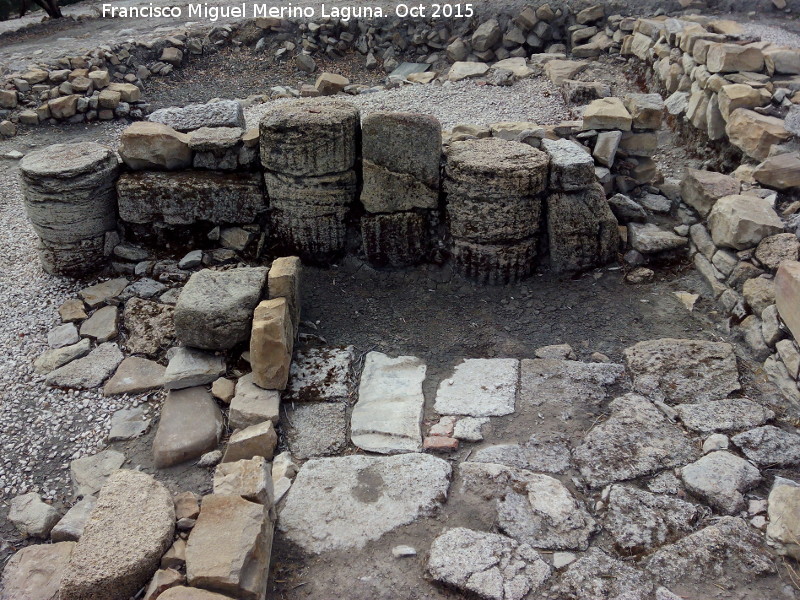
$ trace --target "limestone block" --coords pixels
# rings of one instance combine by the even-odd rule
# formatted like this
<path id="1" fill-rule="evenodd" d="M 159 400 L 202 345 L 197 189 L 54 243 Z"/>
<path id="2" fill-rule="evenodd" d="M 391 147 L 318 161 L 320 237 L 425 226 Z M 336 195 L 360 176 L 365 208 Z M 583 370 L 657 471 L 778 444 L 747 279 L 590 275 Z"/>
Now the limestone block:
<path id="1" fill-rule="evenodd" d="M 794 188 L 800 187 L 800 154 L 793 152 L 791 153 L 785 153 L 770 157 L 756 167 L 753 172 L 753 176 L 757 182 L 767 187 L 779 190 L 788 190 Z"/>
<path id="2" fill-rule="evenodd" d="M 768 201 L 754 196 L 730 195 L 719 199 L 709 214 L 708 223 L 715 245 L 740 250 L 756 246 L 763 238 L 783 232 L 783 223 Z"/>
<path id="3" fill-rule="evenodd" d="M 740 182 L 733 177 L 716 172 L 691 169 L 687 169 L 686 174 L 681 183 L 681 194 L 683 202 L 695 209 L 702 217 L 707 217 L 717 200 L 723 196 L 736 195 L 740 190 Z"/>
<path id="4" fill-rule="evenodd" d="M 4 568 L 0 585 L 0 597 L 4 600 L 51 600 L 58 597 L 61 581 L 69 565 L 69 560 L 75 544 L 72 540 L 58 543 L 33 545 L 21 548 L 9 559 Z"/>
<path id="5" fill-rule="evenodd" d="M 242 460 L 247 460 L 260 456 L 268 460 L 272 459 L 277 442 L 277 436 L 272 421 L 268 421 L 250 426 L 236 432 L 230 437 L 222 462 L 227 463 Z"/>
<path id="6" fill-rule="evenodd" d="M 550 156 L 550 189 L 566 191 L 576 191 L 584 189 L 596 181 L 596 177 L 594 169 L 594 160 L 586 150 L 574 142 L 565 139 L 551 140 L 544 139 L 542 143 L 542 148 Z"/>
<path id="7" fill-rule="evenodd" d="M 794 261 L 783 261 L 779 267 L 775 279 L 775 290 L 776 304 L 781 318 L 791 332 L 795 339 L 800 339 L 800 262 Z"/>
<path id="8" fill-rule="evenodd" d="M 739 108 L 751 109 L 769 104 L 771 100 L 771 94 L 764 89 L 757 89 L 745 84 L 737 83 L 738 84 L 723 85 L 718 94 L 719 104 L 719 108 L 723 118 L 728 121 L 732 112 Z"/>
<path id="9" fill-rule="evenodd" d="M 265 389 L 284 390 L 287 384 L 293 348 L 294 333 L 288 301 L 283 297 L 260 302 L 254 311 L 250 347 L 250 356 L 254 383 Z"/>
<path id="10" fill-rule="evenodd" d="M 265 172 L 264 178 L 268 196 L 273 207 L 282 207 L 287 205 L 298 204 L 313 206 L 346 206 L 352 203 L 355 199 L 357 191 L 357 175 L 353 169 L 341 172 L 317 176 L 305 176 L 301 177 L 279 173 Z"/>
<path id="11" fill-rule="evenodd" d="M 302 264 L 300 258 L 295 256 L 278 257 L 273 261 L 268 274 L 268 288 L 269 300 L 281 297 L 287 300 L 294 330 L 296 336 L 299 325 L 301 313 L 301 286 Z"/>
<path id="12" fill-rule="evenodd" d="M 216 448 L 222 432 L 223 423 L 222 414 L 208 391 L 203 386 L 179 390 L 171 390 L 168 394 L 163 406 L 157 430 L 153 442 L 153 450 L 154 462 L 157 468 L 164 468 L 193 459 L 198 458 L 203 454 Z"/>
<path id="13" fill-rule="evenodd" d="M 280 203 L 272 202 L 271 223 L 278 249 L 284 252 L 297 255 L 304 260 L 311 262 L 326 262 L 344 251 L 346 242 L 346 233 L 345 218 L 349 209 L 345 206 L 324 205 L 320 206 L 297 202 L 288 202 Z"/>
<path id="14" fill-rule="evenodd" d="M 232 127 L 245 128 L 245 123 L 243 109 L 241 103 L 235 100 L 225 100 L 206 104 L 195 104 L 180 108 L 175 107 L 156 110 L 147 118 L 150 122 L 161 123 L 181 132 L 193 131 L 202 127 Z"/>
<path id="15" fill-rule="evenodd" d="M 420 263 L 424 261 L 428 253 L 429 247 L 428 221 L 425 214 L 414 212 L 396 212 L 389 214 L 366 214 L 361 217 L 361 233 L 365 256 L 370 263 L 377 266 L 401 267 Z"/>
<path id="16" fill-rule="evenodd" d="M 621 99 L 611 97 L 596 100 L 588 105 L 583 115 L 582 130 L 600 130 L 617 129 L 630 132 L 633 120 L 631 115 L 625 107 Z"/>
<path id="17" fill-rule="evenodd" d="M 719 43 L 711 45 L 708 49 L 706 57 L 706 66 L 711 73 L 729 73 L 745 71 L 750 72 L 761 72 L 764 68 L 764 57 L 761 50 L 754 46 L 743 46 L 732 44 Z"/>
<path id="18" fill-rule="evenodd" d="M 213 493 L 217 495 L 225 495 L 240 496 L 249 501 L 263 505 L 269 509 L 273 508 L 274 500 L 273 480 L 271 473 L 271 465 L 262 456 L 257 456 L 251 459 L 223 463 L 217 466 L 214 473 L 213 486 Z"/>
<path id="19" fill-rule="evenodd" d="M 757 160 L 762 161 L 768 157 L 770 149 L 773 145 L 784 143 L 792 137 L 791 133 L 787 131 L 782 120 L 774 117 L 766 116 L 744 108 L 735 109 L 730 115 L 726 129 L 730 142 L 739 148 L 748 156 Z"/>

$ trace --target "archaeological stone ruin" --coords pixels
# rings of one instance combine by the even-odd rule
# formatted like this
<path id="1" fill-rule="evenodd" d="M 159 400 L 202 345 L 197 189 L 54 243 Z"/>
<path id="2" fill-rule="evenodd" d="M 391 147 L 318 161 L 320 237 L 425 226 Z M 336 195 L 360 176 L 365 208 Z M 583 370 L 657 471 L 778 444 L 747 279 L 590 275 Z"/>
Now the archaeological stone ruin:
<path id="1" fill-rule="evenodd" d="M 69 8 L 69 19 L 0 21 L 0 353 L 2 359 L 0 600 L 537 599 L 559 600 L 800 599 L 800 35 L 791 0 L 680 2 L 480 2 L 464 17 L 224 18 L 218 23 L 105 19 L 84 2 Z"/>

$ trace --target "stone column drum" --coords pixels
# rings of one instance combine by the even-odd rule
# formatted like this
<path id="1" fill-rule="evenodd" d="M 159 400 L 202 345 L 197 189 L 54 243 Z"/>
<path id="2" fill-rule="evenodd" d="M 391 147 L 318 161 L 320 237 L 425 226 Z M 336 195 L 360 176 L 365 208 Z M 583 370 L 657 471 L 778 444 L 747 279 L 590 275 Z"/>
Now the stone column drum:
<path id="1" fill-rule="evenodd" d="M 70 144 L 55 144 L 26 155 L 20 163 L 21 178 L 27 215 L 40 239 L 39 254 L 42 267 L 49 273 L 74 276 L 91 272 L 104 263 L 105 233 L 116 229 L 116 198 L 115 183 L 119 169 L 117 157 L 111 149 L 93 142 Z"/>
<path id="2" fill-rule="evenodd" d="M 350 103 L 329 99 L 305 99 L 278 105 L 265 115 L 260 124 L 260 150 L 266 186 L 270 202 L 272 224 L 278 243 L 286 250 L 312 261 L 323 261 L 342 252 L 345 248 L 346 226 L 345 219 L 349 209 L 357 194 L 358 178 L 354 168 L 359 147 L 360 121 L 358 109 Z"/>
<path id="3" fill-rule="evenodd" d="M 375 265 L 398 267 L 422 262 L 428 253 L 430 213 L 438 208 L 441 152 L 442 143 L 441 124 L 433 116 L 421 114 L 376 112 L 364 118 L 362 126 L 363 186 L 360 198 L 366 212 L 361 219 L 361 230 L 364 252 L 368 261 Z"/>
<path id="4" fill-rule="evenodd" d="M 454 264 L 457 272 L 480 283 L 503 284 L 515 282 L 531 273 L 535 265 L 542 213 L 542 193 L 547 188 L 548 170 L 548 155 L 525 144 L 493 138 L 455 142 L 451 144 L 448 152 L 444 184 L 447 195 L 447 213 L 452 239 Z"/>

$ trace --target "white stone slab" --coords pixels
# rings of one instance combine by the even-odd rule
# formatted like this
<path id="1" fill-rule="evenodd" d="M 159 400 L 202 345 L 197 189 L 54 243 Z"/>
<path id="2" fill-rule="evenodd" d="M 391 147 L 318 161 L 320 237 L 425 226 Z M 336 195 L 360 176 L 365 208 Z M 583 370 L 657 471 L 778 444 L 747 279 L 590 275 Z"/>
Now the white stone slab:
<path id="1" fill-rule="evenodd" d="M 364 450 L 386 454 L 405 452 L 418 452 L 421 448 L 421 435 L 420 426 L 424 405 L 422 385 L 426 372 L 426 365 L 417 357 L 403 356 L 392 358 L 380 352 L 370 352 L 366 357 L 359 388 L 359 398 L 351 416 L 351 438 L 353 443 Z"/>
<path id="2" fill-rule="evenodd" d="M 519 376 L 519 361 L 515 359 L 466 359 L 456 367 L 452 376 L 442 381 L 437 391 L 434 409 L 441 414 L 481 417 L 509 415 L 514 412 Z"/>

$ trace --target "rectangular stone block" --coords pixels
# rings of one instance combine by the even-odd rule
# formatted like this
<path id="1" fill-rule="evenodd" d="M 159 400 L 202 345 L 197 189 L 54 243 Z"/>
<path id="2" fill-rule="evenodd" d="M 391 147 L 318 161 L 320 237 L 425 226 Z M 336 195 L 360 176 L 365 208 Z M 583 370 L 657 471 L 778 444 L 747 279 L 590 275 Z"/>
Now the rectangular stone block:
<path id="1" fill-rule="evenodd" d="M 777 309 L 781 318 L 791 332 L 795 339 L 800 339 L 800 262 L 792 261 L 783 261 L 779 267 L 775 279 L 775 293 Z"/>
<path id="2" fill-rule="evenodd" d="M 283 390 L 287 385 L 293 347 L 294 334 L 288 302 L 286 298 L 275 298 L 260 303 L 255 309 L 250 344 L 251 363 L 254 383 L 265 389 Z"/>
<path id="3" fill-rule="evenodd" d="M 270 299 L 283 298 L 287 299 L 295 337 L 299 326 L 301 310 L 301 293 L 300 289 L 302 268 L 302 263 L 299 257 L 293 256 L 275 258 L 270 268 L 268 278 L 268 290 Z"/>
<path id="4" fill-rule="evenodd" d="M 211 171 L 183 171 L 174 173 L 152 172 L 127 173 L 121 176 L 117 183 L 118 206 L 120 218 L 128 223 L 143 224 L 160 222 L 170 225 L 190 225 L 199 221 L 207 221 L 218 224 L 233 223 L 252 223 L 267 207 L 259 175 L 255 173 L 223 173 Z"/>

